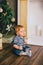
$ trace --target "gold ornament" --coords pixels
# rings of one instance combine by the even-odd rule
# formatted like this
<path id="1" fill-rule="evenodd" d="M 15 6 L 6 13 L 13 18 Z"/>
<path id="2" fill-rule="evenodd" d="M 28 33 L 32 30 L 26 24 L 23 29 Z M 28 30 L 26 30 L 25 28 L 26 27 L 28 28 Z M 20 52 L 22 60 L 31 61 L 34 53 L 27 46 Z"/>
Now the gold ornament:
<path id="1" fill-rule="evenodd" d="M 9 5 L 9 2 L 7 2 L 7 5 Z"/>
<path id="2" fill-rule="evenodd" d="M 15 22 L 15 18 L 14 17 L 10 20 L 13 22 Z"/>

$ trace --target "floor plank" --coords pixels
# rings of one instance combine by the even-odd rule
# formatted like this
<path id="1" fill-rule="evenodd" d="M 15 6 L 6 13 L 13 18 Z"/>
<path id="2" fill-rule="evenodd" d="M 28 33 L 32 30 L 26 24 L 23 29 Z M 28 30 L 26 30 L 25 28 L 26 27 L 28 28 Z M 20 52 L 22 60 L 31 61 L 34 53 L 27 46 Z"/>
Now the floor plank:
<path id="1" fill-rule="evenodd" d="M 13 49 L 11 45 L 9 44 L 3 44 L 3 50 L 0 50 L 0 65 L 43 65 L 43 46 L 41 47 L 42 46 L 38 46 L 30 45 L 30 46 L 32 50 L 32 56 L 31 57 L 25 56 L 18 56 L 13 53 L 12 50 Z"/>

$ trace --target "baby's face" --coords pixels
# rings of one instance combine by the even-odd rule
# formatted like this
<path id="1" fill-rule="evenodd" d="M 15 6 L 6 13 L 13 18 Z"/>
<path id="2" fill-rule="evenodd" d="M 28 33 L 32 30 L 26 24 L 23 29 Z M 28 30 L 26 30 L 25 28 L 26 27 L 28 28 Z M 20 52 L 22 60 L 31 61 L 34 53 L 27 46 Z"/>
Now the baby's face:
<path id="1" fill-rule="evenodd" d="M 18 31 L 19 36 L 23 37 L 27 34 L 26 33 L 24 28 L 21 28 L 19 32 Z"/>

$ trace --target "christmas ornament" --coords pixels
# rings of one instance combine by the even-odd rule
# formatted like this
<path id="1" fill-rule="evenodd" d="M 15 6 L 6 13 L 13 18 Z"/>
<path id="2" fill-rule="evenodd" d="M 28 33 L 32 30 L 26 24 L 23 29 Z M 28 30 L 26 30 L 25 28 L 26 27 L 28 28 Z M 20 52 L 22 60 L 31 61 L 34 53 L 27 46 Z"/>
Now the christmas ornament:
<path id="1" fill-rule="evenodd" d="M 4 12 L 3 11 L 3 10 L 0 6 L 0 13 Z"/>
<path id="2" fill-rule="evenodd" d="M 13 22 L 15 22 L 15 18 L 14 17 L 10 20 Z"/>
<path id="3" fill-rule="evenodd" d="M 12 24 L 9 25 L 8 24 L 6 30 L 10 31 L 10 30 L 12 26 Z"/>
<path id="4" fill-rule="evenodd" d="M 7 2 L 7 5 L 9 5 L 9 2 Z"/>

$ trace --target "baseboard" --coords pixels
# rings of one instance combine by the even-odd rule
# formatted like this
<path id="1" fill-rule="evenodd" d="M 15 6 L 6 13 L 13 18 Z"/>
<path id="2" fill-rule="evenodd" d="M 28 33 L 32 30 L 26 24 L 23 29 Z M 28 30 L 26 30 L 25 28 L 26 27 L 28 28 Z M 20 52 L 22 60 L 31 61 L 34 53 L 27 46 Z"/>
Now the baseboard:
<path id="1" fill-rule="evenodd" d="M 40 38 L 30 38 L 27 40 L 28 44 L 34 45 L 43 46 L 43 37 L 42 39 Z"/>

